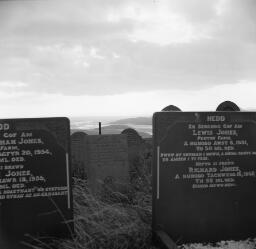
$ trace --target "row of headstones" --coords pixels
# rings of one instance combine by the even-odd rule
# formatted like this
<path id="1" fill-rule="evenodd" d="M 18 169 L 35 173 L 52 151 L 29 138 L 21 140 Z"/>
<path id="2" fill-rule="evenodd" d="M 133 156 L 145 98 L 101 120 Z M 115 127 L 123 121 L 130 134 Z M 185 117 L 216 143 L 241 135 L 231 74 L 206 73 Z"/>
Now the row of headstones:
<path id="1" fill-rule="evenodd" d="M 233 106 L 225 106 L 218 112 L 179 112 L 166 110 L 154 114 L 153 131 L 154 155 L 153 180 L 153 230 L 164 232 L 176 241 L 183 242 L 205 242 L 226 239 L 242 239 L 256 236 L 256 194 L 254 190 L 256 185 L 255 169 L 256 159 L 256 112 L 234 112 Z M 0 126 L 1 136 L 1 148 L 0 168 L 1 172 L 0 209 L 0 248 L 11 249 L 21 248 L 20 241 L 24 239 L 24 233 L 39 234 L 43 236 L 67 237 L 71 235 L 74 230 L 73 223 L 64 223 L 62 219 L 73 220 L 71 183 L 69 163 L 70 139 L 69 121 L 64 118 L 50 118 L 48 119 L 31 119 L 1 120 Z M 86 136 L 89 140 L 89 151 L 90 159 L 96 171 L 91 174 L 100 174 L 114 163 L 119 178 L 120 160 L 127 168 L 127 137 L 120 139 L 124 134 L 116 135 Z M 233 146 L 233 155 L 226 149 L 216 156 L 205 157 L 202 152 L 197 155 L 193 143 L 200 138 L 213 138 L 217 128 L 219 133 L 225 134 L 225 141 L 240 141 L 237 145 Z M 215 162 L 231 163 L 233 167 L 223 167 Z M 200 129 L 205 132 L 198 133 L 199 127 L 209 127 Z M 13 153 L 5 152 L 3 148 L 7 148 Z M 206 179 L 214 181 L 205 184 Z M 188 157 L 189 152 L 196 158 Z M 103 173 L 101 180 L 108 174 Z M 222 169 L 220 176 L 215 177 L 217 170 L 217 176 Z M 164 238 L 163 233 L 157 233 Z M 207 171 L 214 173 L 208 175 Z"/>
<path id="2" fill-rule="evenodd" d="M 93 191 L 99 190 L 103 184 L 107 183 L 115 186 L 119 186 L 118 189 L 122 191 L 122 186 L 126 185 L 140 172 L 135 168 L 136 160 L 139 161 L 141 157 L 151 157 L 151 150 L 150 146 L 147 147 L 144 141 L 137 131 L 131 128 L 127 128 L 120 133 L 122 134 L 110 135 L 89 135 L 84 132 L 74 132 L 71 136 L 72 173 L 74 176 L 87 179 Z M 217 110 L 239 110 L 238 106 L 231 102 L 227 101 L 220 104 L 217 108 Z M 169 105 L 161 111 L 181 111 L 179 108 L 173 105 Z M 151 162 L 149 164 L 148 172 L 151 172 Z"/>
<path id="3" fill-rule="evenodd" d="M 110 185 L 120 191 L 130 182 L 134 160 L 135 160 L 146 153 L 151 153 L 147 149 L 148 147 L 145 142 L 136 130 L 129 128 L 122 131 L 121 134 L 103 135 L 88 135 L 84 132 L 76 132 L 71 135 L 71 144 L 72 166 L 73 175 L 77 177 L 87 179 L 92 191 L 100 191 L 102 187 L 106 184 Z"/>
<path id="4" fill-rule="evenodd" d="M 128 129 L 117 135 L 99 135 L 91 136 L 80 133 L 73 134 L 71 146 L 70 139 L 70 121 L 66 118 L 43 118 L 39 119 L 10 119 L 0 120 L 0 199 L 0 248 L 9 249 L 22 249 L 21 241 L 34 242 L 32 237 L 24 237 L 24 234 L 31 234 L 44 237 L 47 241 L 50 237 L 72 237 L 74 232 L 73 215 L 71 169 L 71 147 L 78 161 L 88 160 L 90 167 L 89 173 L 92 180 L 92 186 L 95 190 L 103 183 L 110 184 L 114 181 L 122 187 L 129 181 L 129 149 L 135 147 L 139 151 L 144 142 L 135 130 Z"/>

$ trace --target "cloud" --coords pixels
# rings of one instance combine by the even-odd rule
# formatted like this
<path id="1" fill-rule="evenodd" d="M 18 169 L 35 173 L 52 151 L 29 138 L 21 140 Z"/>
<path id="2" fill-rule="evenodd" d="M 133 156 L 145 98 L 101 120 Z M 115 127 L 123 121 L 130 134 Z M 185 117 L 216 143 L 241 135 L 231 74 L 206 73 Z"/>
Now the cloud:
<path id="1" fill-rule="evenodd" d="M 178 106 L 183 111 L 215 111 L 218 105 L 222 102 L 228 100 L 235 102 L 241 109 L 246 111 L 255 109 L 255 94 L 256 88 L 255 83 L 251 82 L 242 82 L 231 87 L 227 84 L 210 87 L 206 89 L 182 91 L 183 90 L 165 90 L 138 92 L 133 92 L 121 94 L 100 96 L 91 96 L 87 95 L 75 96 L 68 96 L 60 94 L 48 94 L 33 92 L 26 92 L 12 93 L 0 91 L 1 118 L 34 117 L 59 116 L 66 116 L 70 117 L 81 116 L 145 116 L 152 116 L 153 113 L 158 111 L 171 104 Z"/>
<path id="2" fill-rule="evenodd" d="M 228 0 L 220 0 L 220 8 L 218 18 L 216 21 L 215 32 L 216 37 L 221 37 L 228 40 L 237 42 L 237 41 L 249 43 L 255 43 L 256 39 L 256 18 L 255 14 L 256 8 L 256 2 L 252 0 L 243 0 L 245 1 L 239 0 L 234 1 Z"/>
<path id="3" fill-rule="evenodd" d="M 254 67 L 256 60 L 255 34 L 256 28 L 255 12 L 256 8 L 255 0 L 188 0 L 161 0 L 153 1 L 143 0 L 139 1 L 131 0 L 122 1 L 114 0 L 95 1 L 83 0 L 72 1 L 62 0 L 40 1 L 0 1 L 0 82 L 22 82 L 27 85 L 26 90 L 34 92 L 49 94 L 59 94 L 68 96 L 101 95 L 109 95 L 161 90 L 168 91 L 172 89 L 185 91 L 206 89 L 210 87 L 226 84 L 240 84 L 245 81 L 256 82 L 256 73 Z"/>
<path id="4" fill-rule="evenodd" d="M 9 88 L 23 88 L 29 86 L 25 83 L 21 82 L 14 82 L 2 81 L 4 82 L 0 82 L 0 87 Z"/>

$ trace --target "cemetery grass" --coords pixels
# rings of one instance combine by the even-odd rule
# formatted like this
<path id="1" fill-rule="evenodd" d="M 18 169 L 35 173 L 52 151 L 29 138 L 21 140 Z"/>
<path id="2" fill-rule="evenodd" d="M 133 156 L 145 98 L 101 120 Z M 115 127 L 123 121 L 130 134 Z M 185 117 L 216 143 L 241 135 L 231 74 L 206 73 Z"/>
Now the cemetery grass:
<path id="1" fill-rule="evenodd" d="M 39 239 L 34 239 L 35 244 L 28 247 L 35 249 L 113 249 L 155 249 L 156 247 L 151 246 L 151 231 L 152 201 L 151 175 L 144 172 L 134 172 L 131 176 L 131 182 L 130 186 L 126 186 L 125 191 L 120 192 L 114 191 L 112 186 L 105 185 L 104 189 L 101 193 L 96 195 L 91 192 L 86 181 L 78 178 L 73 178 L 73 199 L 74 215 L 75 235 L 72 239 L 58 240 L 54 241 L 50 244 L 44 242 Z M 68 225 L 69 221 L 65 221 Z"/>
<path id="2" fill-rule="evenodd" d="M 74 203 L 75 219 L 74 217 L 76 237 L 72 240 L 66 240 L 59 243 L 59 248 L 68 249 L 79 249 L 86 248 L 91 249 L 102 248 L 106 249 L 111 248 L 115 249 L 142 248 L 150 248 L 151 238 L 151 193 L 146 194 L 141 192 L 136 191 L 131 186 L 123 193 L 113 191 L 111 187 L 106 186 L 103 192 L 99 195 L 95 195 L 90 192 L 85 181 L 77 179 L 74 179 Z"/>
<path id="3" fill-rule="evenodd" d="M 152 235 L 151 227 L 152 207 L 151 175 L 137 171 L 135 172 L 136 177 L 132 177 L 132 184 L 123 192 L 113 191 L 111 186 L 105 186 L 104 190 L 101 194 L 95 195 L 89 189 L 86 181 L 78 178 L 73 178 L 73 197 L 74 213 L 75 235 L 70 239 L 56 240 L 47 244 L 39 239 L 34 238 L 34 245 L 28 245 L 28 248 L 37 249 L 160 249 L 152 245 L 151 241 Z M 178 248 L 183 249 L 256 249 L 256 239 L 248 240 L 239 242 L 229 241 L 224 241 L 213 244 L 199 244 L 183 245 Z M 70 221 L 65 221 L 68 225 Z"/>

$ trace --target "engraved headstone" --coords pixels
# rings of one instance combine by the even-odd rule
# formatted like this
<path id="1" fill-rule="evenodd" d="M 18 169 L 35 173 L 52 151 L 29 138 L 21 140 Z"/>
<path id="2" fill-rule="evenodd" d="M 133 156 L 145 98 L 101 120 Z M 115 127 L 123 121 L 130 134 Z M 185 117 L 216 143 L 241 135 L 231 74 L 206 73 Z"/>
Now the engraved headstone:
<path id="1" fill-rule="evenodd" d="M 256 166 L 256 112 L 228 112 L 159 112 L 154 114 L 153 121 L 154 145 L 153 190 L 153 231 L 164 230 L 176 243 L 195 242 L 211 242 L 230 239 L 238 240 L 256 236 L 256 180 L 255 176 Z"/>
<path id="2" fill-rule="evenodd" d="M 125 135 L 88 135 L 88 181 L 91 187 L 94 192 L 100 192 L 104 184 L 110 185 L 121 191 L 126 188 L 126 187 L 129 182 L 129 172 L 128 155 L 128 151 L 127 140 Z"/>
<path id="3" fill-rule="evenodd" d="M 88 162 L 87 143 L 87 134 L 83 132 L 76 132 L 71 135 L 71 145 L 72 165 L 72 172 L 75 177 L 86 178 L 88 173 Z"/>
<path id="4" fill-rule="evenodd" d="M 73 219 L 72 204 L 72 197 L 70 173 L 70 150 L 69 146 L 70 136 L 70 126 L 68 118 L 44 118 L 40 119 L 4 119 L 0 120 L 0 248 L 9 249 L 18 249 L 22 248 L 21 241 L 28 241 L 28 238 L 23 235 L 28 234 L 37 237 L 55 237 L 60 238 L 71 237 L 73 230 L 73 224 L 64 222 Z"/>

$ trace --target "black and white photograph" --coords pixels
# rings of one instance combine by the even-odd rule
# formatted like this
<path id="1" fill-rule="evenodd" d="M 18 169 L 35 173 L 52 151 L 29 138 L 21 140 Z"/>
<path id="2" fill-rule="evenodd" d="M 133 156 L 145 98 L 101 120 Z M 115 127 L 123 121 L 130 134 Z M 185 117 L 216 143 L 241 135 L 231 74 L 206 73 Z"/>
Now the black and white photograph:
<path id="1" fill-rule="evenodd" d="M 0 249 L 256 249 L 256 0 L 0 0 Z"/>

